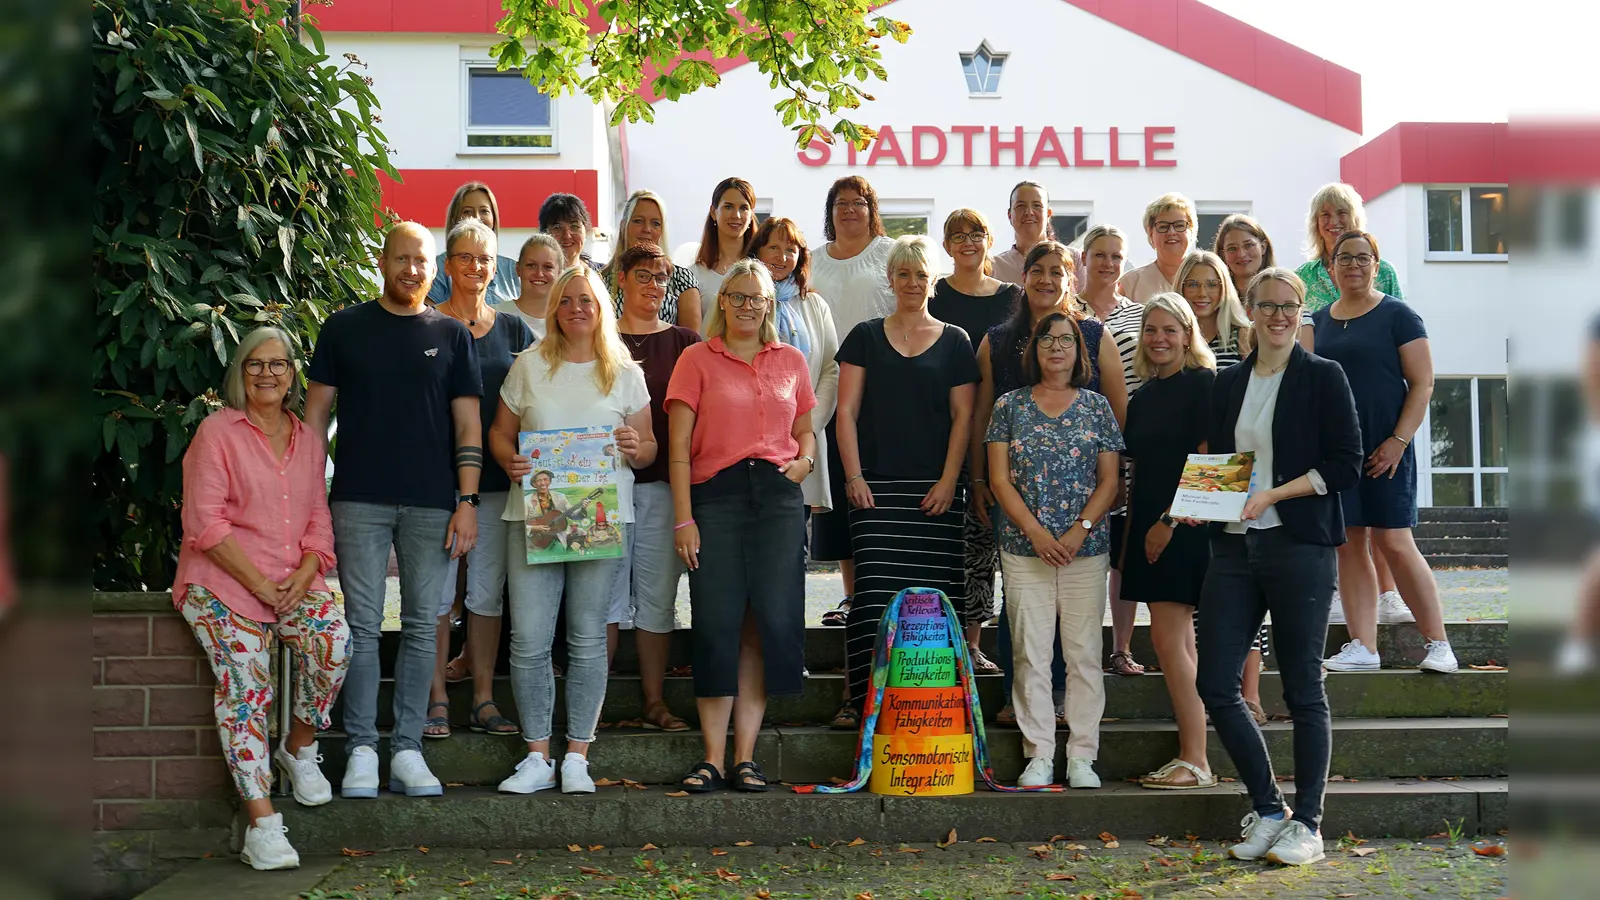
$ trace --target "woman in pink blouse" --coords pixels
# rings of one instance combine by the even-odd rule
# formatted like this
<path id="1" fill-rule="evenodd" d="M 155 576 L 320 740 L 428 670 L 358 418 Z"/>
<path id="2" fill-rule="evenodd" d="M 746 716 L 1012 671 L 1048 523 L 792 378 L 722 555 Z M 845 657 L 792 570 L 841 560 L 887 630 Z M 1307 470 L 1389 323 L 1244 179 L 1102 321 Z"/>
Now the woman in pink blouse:
<path id="1" fill-rule="evenodd" d="M 322 578 L 336 563 L 325 483 L 326 452 L 323 441 L 288 410 L 300 401 L 300 383 L 288 336 L 276 328 L 260 328 L 245 336 L 225 377 L 225 407 L 201 423 L 184 458 L 183 539 L 172 596 L 210 658 L 216 681 L 215 710 L 223 751 L 249 818 L 241 860 L 260 870 L 298 867 L 299 860 L 269 799 L 272 762 L 279 764 L 297 801 L 309 807 L 329 802 L 332 789 L 320 770 L 316 730 L 329 727 L 329 712 L 345 676 L 349 633 L 344 614 Z M 266 715 L 273 698 L 268 633 L 273 633 L 298 655 L 292 724 L 277 753 L 269 756 Z"/>

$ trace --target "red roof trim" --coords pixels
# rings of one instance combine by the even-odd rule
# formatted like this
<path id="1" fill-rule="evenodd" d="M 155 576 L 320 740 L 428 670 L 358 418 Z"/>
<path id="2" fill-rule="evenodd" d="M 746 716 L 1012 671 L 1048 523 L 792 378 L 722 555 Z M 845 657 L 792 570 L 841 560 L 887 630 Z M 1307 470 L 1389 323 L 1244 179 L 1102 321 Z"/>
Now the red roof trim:
<path id="1" fill-rule="evenodd" d="M 1341 180 L 1352 185 L 1365 200 L 1369 201 L 1402 184 L 1505 183 L 1509 182 L 1511 165 L 1510 130 L 1506 123 L 1399 123 L 1343 157 L 1340 164 Z"/>
<path id="2" fill-rule="evenodd" d="M 380 173 L 384 204 L 404 220 L 414 221 L 431 228 L 444 228 L 447 207 L 459 186 L 470 181 L 483 181 L 494 191 L 499 205 L 502 228 L 538 228 L 538 209 L 551 193 L 572 193 L 581 198 L 593 216 L 598 204 L 598 172 L 594 170 L 541 169 L 400 169 L 401 181 L 397 182 Z"/>

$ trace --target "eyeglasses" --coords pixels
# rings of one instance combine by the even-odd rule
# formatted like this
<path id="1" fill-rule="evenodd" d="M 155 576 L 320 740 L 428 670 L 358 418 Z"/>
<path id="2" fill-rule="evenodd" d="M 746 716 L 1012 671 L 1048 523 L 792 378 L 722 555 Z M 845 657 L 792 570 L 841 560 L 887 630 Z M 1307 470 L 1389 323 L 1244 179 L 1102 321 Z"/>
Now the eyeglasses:
<path id="1" fill-rule="evenodd" d="M 1269 318 L 1280 315 L 1292 318 L 1297 317 L 1302 304 L 1298 303 L 1284 303 L 1256 302 L 1252 308 Z"/>
<path id="2" fill-rule="evenodd" d="M 552 235 L 573 234 L 581 234 L 584 230 L 584 226 L 580 223 L 556 223 L 545 229 L 545 232 Z"/>
<path id="3" fill-rule="evenodd" d="M 1153 227 L 1156 232 L 1163 234 L 1173 233 L 1180 234 L 1186 233 L 1189 229 L 1189 225 L 1187 221 L 1177 221 L 1175 222 L 1156 222 Z"/>
<path id="4" fill-rule="evenodd" d="M 853 210 L 858 211 L 864 211 L 870 208 L 870 203 L 863 199 L 858 199 L 853 201 L 840 200 L 833 204 L 834 209 L 841 212 Z"/>
<path id="5" fill-rule="evenodd" d="M 468 253 L 452 254 L 450 258 L 462 266 L 470 266 L 474 264 L 485 267 L 491 266 L 495 261 L 495 257 L 485 255 L 481 256 Z"/>
<path id="6" fill-rule="evenodd" d="M 672 277 L 670 273 L 665 274 L 652 272 L 646 269 L 640 268 L 633 271 L 633 279 L 637 284 L 646 285 L 652 283 L 664 287 L 669 283 Z"/>
<path id="7" fill-rule="evenodd" d="M 1240 243 L 1232 243 L 1225 245 L 1222 249 L 1225 254 L 1231 255 L 1258 250 L 1261 246 L 1259 242 L 1250 240 Z"/>
<path id="8" fill-rule="evenodd" d="M 1181 286 L 1184 290 L 1198 290 L 1203 287 L 1209 290 L 1220 290 L 1223 286 L 1220 281 L 1213 279 L 1209 279 L 1203 282 L 1194 279 L 1184 280 Z"/>
<path id="9" fill-rule="evenodd" d="M 1068 334 L 1066 335 L 1045 335 L 1038 338 L 1037 342 L 1039 346 L 1044 349 L 1053 349 L 1057 347 L 1065 349 L 1076 346 L 1076 338 L 1072 335 Z"/>
<path id="10" fill-rule="evenodd" d="M 1334 259 L 1338 266 L 1345 267 L 1353 267 L 1365 268 L 1373 264 L 1376 259 L 1375 255 L 1363 253 L 1361 254 L 1339 254 Z"/>
<path id="11" fill-rule="evenodd" d="M 727 291 L 722 294 L 734 308 L 739 309 L 748 307 L 753 310 L 761 310 L 766 308 L 771 300 L 767 297 L 762 295 L 756 295 Z"/>
<path id="12" fill-rule="evenodd" d="M 973 243 L 984 243 L 988 235 L 983 231 L 979 230 L 967 233 L 957 232 L 951 233 L 946 239 L 955 244 L 963 244 L 969 241 Z"/>
<path id="13" fill-rule="evenodd" d="M 286 359 L 279 358 L 270 360 L 252 359 L 246 360 L 242 366 L 248 375 L 259 376 L 265 371 L 275 375 L 282 375 L 288 372 L 290 368 L 290 362 Z"/>

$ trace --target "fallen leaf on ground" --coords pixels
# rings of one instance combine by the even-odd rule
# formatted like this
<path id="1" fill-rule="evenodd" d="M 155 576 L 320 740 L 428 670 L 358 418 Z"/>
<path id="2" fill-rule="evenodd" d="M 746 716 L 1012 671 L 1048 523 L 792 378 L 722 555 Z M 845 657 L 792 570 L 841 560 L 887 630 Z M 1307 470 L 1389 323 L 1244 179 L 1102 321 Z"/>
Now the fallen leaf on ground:
<path id="1" fill-rule="evenodd" d="M 769 900 L 771 894 L 768 889 L 762 888 L 756 892 L 755 896 L 756 900 Z"/>
<path id="2" fill-rule="evenodd" d="M 1112 840 L 1105 842 L 1104 849 L 1117 849 L 1120 847 L 1120 843 L 1116 840 Z"/>
<path id="3" fill-rule="evenodd" d="M 362 857 L 374 855 L 375 851 L 346 848 L 342 848 L 341 853 L 347 857 Z"/>
<path id="4" fill-rule="evenodd" d="M 1119 896 L 1128 900 L 1142 900 L 1143 894 L 1131 888 L 1124 888 L 1122 892 Z"/>
<path id="5" fill-rule="evenodd" d="M 571 852 L 582 852 L 582 847 L 577 844 L 568 844 L 567 849 Z"/>
<path id="6" fill-rule="evenodd" d="M 1506 852 L 1504 845 L 1497 844 L 1487 845 L 1473 844 L 1472 849 L 1475 854 L 1479 856 L 1490 857 L 1497 857 L 1504 856 Z"/>
<path id="7" fill-rule="evenodd" d="M 594 852 L 599 851 L 605 849 L 604 844 L 597 844 L 591 845 L 588 848 L 590 852 Z"/>
<path id="8" fill-rule="evenodd" d="M 1168 842 L 1167 836 L 1157 835 L 1145 841 L 1146 843 L 1152 846 L 1158 847 L 1165 846 Z"/>
<path id="9" fill-rule="evenodd" d="M 474 885 L 476 883 L 474 879 L 468 878 L 468 879 L 458 882 L 456 886 L 466 887 Z"/>
<path id="10" fill-rule="evenodd" d="M 496 859 L 491 862 L 497 865 L 504 865 L 508 866 L 513 864 L 512 860 Z"/>
<path id="11" fill-rule="evenodd" d="M 975 842 L 980 843 L 995 843 L 997 842 L 996 838 L 984 836 L 976 839 Z"/>
<path id="12" fill-rule="evenodd" d="M 1450 836 L 1445 832 L 1439 832 L 1427 836 L 1427 839 L 1446 839 Z"/>
<path id="13" fill-rule="evenodd" d="M 710 853 L 713 856 L 726 856 L 728 852 L 719 848 L 711 848 Z"/>
<path id="14" fill-rule="evenodd" d="M 957 842 L 957 830 L 953 827 L 949 832 L 946 840 L 937 844 L 940 849 L 945 848 Z"/>
<path id="15" fill-rule="evenodd" d="M 1059 834 L 1054 834 L 1049 840 L 1049 842 L 1053 843 L 1060 840 L 1065 840 L 1066 836 Z"/>
<path id="16" fill-rule="evenodd" d="M 1066 844 L 1063 849 L 1073 851 L 1080 851 L 1088 849 L 1085 845 L 1074 843 Z"/>
<path id="17" fill-rule="evenodd" d="M 871 891 L 862 891 L 855 896 L 855 900 L 874 900 L 874 896 Z"/>
<path id="18" fill-rule="evenodd" d="M 744 840 L 746 841 L 741 841 L 735 842 L 734 846 L 743 847 L 749 847 L 754 845 L 753 841 Z"/>
<path id="19" fill-rule="evenodd" d="M 811 849 L 818 850 L 823 849 L 822 845 L 821 845 L 814 841 L 809 841 L 808 844 Z"/>
<path id="20" fill-rule="evenodd" d="M 666 792 L 664 796 L 677 798 L 690 796 L 688 791 L 674 791 L 672 792 Z"/>
<path id="21" fill-rule="evenodd" d="M 590 875 L 598 875 L 602 874 L 602 870 L 594 867 L 586 866 L 578 866 L 578 870 L 581 874 Z"/>
<path id="22" fill-rule="evenodd" d="M 1105 842 L 1116 841 L 1118 837 L 1110 833 L 1103 831 L 1098 835 L 1099 839 Z"/>
<path id="23" fill-rule="evenodd" d="M 1359 846 L 1368 842 L 1364 839 L 1357 838 L 1353 833 L 1353 831 L 1347 831 L 1347 834 L 1343 838 L 1344 841 L 1353 845 Z"/>
<path id="24" fill-rule="evenodd" d="M 648 851 L 659 850 L 660 848 L 653 844 L 654 843 L 647 843 L 641 847 L 641 851 Z"/>
<path id="25" fill-rule="evenodd" d="M 1047 873 L 1044 880 L 1051 881 L 1076 881 L 1076 876 L 1072 874 L 1059 872 Z"/>
<path id="26" fill-rule="evenodd" d="M 742 876 L 731 871 L 725 868 L 718 868 L 716 871 L 717 876 L 724 881 L 731 883 L 737 883 L 742 880 Z"/>
<path id="27" fill-rule="evenodd" d="M 598 787 L 609 786 L 614 786 L 620 783 L 620 782 L 607 778 L 603 778 L 594 780 L 594 784 Z"/>
<path id="28" fill-rule="evenodd" d="M 1328 781 L 1333 782 L 1342 782 L 1346 780 L 1346 776 L 1342 775 L 1334 775 L 1329 777 Z"/>
<path id="29" fill-rule="evenodd" d="M 1379 852 L 1376 848 L 1364 847 L 1354 847 L 1349 852 L 1353 855 L 1359 857 L 1365 857 Z"/>
<path id="30" fill-rule="evenodd" d="M 899 848 L 898 852 L 907 853 L 920 853 L 924 851 L 920 848 L 910 847 L 904 847 Z"/>
<path id="31" fill-rule="evenodd" d="M 1344 893 L 1339 893 L 1335 895 L 1338 898 L 1349 898 L 1357 896 L 1355 893 L 1346 892 Z"/>
<path id="32" fill-rule="evenodd" d="M 852 847 L 864 845 L 866 842 L 862 837 L 858 837 L 848 843 L 847 846 Z"/>
<path id="33" fill-rule="evenodd" d="M 623 778 L 621 783 L 626 788 L 641 790 L 645 790 L 646 786 L 640 782 L 625 778 Z"/>
<path id="34" fill-rule="evenodd" d="M 1165 857 L 1158 857 L 1155 862 L 1164 867 L 1173 867 L 1178 864 L 1173 860 Z"/>
<path id="35" fill-rule="evenodd" d="M 1189 833 L 1184 833 L 1185 840 L 1190 841 L 1195 841 L 1199 840 L 1199 836 L 1197 834 Z"/>
<path id="36" fill-rule="evenodd" d="M 425 846 L 418 846 L 416 849 L 421 853 L 426 854 L 429 852 L 429 848 Z"/>
<path id="37" fill-rule="evenodd" d="M 1029 850 L 1036 853 L 1048 853 L 1052 852 L 1054 848 L 1048 844 L 1041 844 L 1026 848 Z"/>

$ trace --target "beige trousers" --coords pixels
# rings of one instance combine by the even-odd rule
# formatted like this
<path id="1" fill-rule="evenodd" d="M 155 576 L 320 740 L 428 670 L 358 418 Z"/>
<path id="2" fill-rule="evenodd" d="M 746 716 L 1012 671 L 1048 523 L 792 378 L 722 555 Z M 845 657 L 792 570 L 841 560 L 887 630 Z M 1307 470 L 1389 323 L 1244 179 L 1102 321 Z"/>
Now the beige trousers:
<path id="1" fill-rule="evenodd" d="M 1102 663 L 1102 624 L 1105 611 L 1109 554 L 1079 558 L 1062 567 L 1052 567 L 1036 557 L 1001 553 L 1013 647 L 1014 672 L 1012 702 L 1023 738 L 1024 756 L 1054 759 L 1056 726 L 1050 676 L 1055 629 L 1059 627 L 1066 667 L 1067 757 L 1096 759 L 1100 724 L 1106 704 Z"/>

